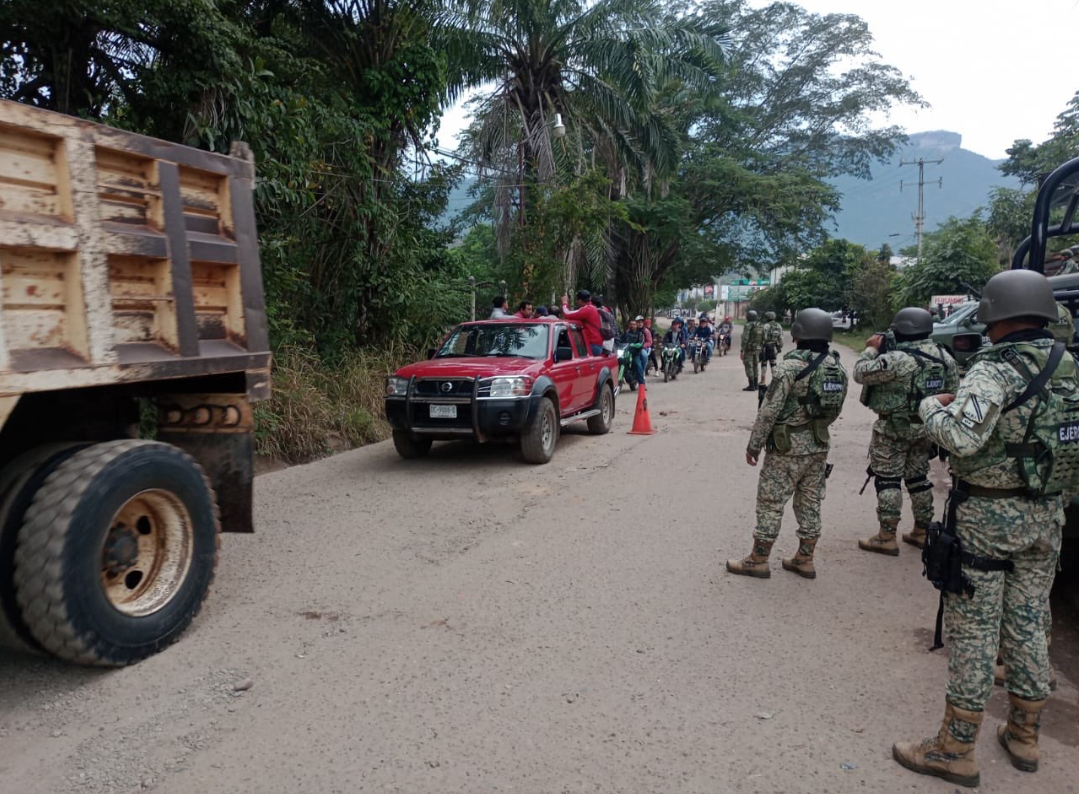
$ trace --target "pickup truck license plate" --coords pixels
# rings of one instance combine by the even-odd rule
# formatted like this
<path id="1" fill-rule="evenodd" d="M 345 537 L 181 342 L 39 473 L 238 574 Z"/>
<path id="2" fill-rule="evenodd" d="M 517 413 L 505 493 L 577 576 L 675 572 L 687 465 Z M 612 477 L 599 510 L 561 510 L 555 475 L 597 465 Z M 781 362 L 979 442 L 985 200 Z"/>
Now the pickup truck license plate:
<path id="1" fill-rule="evenodd" d="M 455 419 L 457 416 L 457 405 L 429 405 L 429 416 L 433 419 L 439 418 L 444 419 Z"/>

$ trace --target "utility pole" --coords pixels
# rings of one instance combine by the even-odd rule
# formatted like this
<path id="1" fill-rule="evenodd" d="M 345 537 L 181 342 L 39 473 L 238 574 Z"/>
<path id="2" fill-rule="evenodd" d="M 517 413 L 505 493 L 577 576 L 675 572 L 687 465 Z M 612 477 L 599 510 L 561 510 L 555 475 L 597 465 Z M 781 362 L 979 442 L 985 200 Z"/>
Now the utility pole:
<path id="1" fill-rule="evenodd" d="M 924 201 L 924 168 L 926 164 L 939 164 L 943 163 L 943 158 L 935 160 L 926 160 L 922 157 L 915 161 L 901 160 L 900 166 L 917 165 L 919 170 L 918 187 L 918 208 L 917 213 L 913 218 L 915 222 L 917 236 L 918 254 L 919 260 L 922 255 L 925 216 Z M 942 178 L 928 184 L 936 184 L 942 188 Z M 902 192 L 904 185 L 902 180 L 900 186 Z"/>

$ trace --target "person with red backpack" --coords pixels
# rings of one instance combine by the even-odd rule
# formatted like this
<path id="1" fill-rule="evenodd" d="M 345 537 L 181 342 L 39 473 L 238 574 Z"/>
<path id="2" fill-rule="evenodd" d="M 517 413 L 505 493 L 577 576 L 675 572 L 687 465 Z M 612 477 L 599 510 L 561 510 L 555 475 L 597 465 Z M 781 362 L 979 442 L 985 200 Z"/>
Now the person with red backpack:
<path id="1" fill-rule="evenodd" d="M 561 315 L 563 319 L 574 321 L 581 323 L 585 340 L 591 355 L 598 356 L 603 354 L 603 344 L 604 338 L 601 332 L 601 319 L 598 309 L 591 303 L 591 293 L 587 290 L 581 289 L 576 294 L 578 306 L 577 310 L 570 310 L 567 295 L 562 295 L 562 310 Z"/>

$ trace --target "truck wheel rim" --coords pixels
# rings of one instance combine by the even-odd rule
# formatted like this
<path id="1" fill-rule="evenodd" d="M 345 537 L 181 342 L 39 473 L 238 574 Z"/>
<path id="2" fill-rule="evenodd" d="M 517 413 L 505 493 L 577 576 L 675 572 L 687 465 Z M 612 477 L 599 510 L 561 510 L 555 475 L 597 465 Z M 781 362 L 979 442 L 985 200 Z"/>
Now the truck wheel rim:
<path id="1" fill-rule="evenodd" d="M 612 401 L 610 395 L 610 393 L 605 390 L 601 407 L 603 423 L 608 424 L 612 419 Z"/>
<path id="2" fill-rule="evenodd" d="M 541 442 L 544 450 L 548 450 L 551 446 L 553 442 L 553 424 L 551 420 L 549 412 L 545 412 L 543 418 L 541 433 Z"/>
<path id="3" fill-rule="evenodd" d="M 171 493 L 157 488 L 137 493 L 118 510 L 112 521 L 102 549 L 100 581 L 106 598 L 115 609 L 129 617 L 143 617 L 162 609 L 178 592 L 189 571 L 192 557 L 192 523 L 186 507 Z"/>

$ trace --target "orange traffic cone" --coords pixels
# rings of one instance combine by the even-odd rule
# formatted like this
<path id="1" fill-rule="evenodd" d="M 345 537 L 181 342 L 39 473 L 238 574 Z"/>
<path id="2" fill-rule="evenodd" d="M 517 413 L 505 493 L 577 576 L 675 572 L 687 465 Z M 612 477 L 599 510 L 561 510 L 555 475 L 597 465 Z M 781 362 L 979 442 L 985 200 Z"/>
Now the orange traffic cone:
<path id="1" fill-rule="evenodd" d="M 638 397 L 633 426 L 629 434 L 647 435 L 654 434 L 650 419 L 645 383 L 641 383 L 638 390 Z"/>

